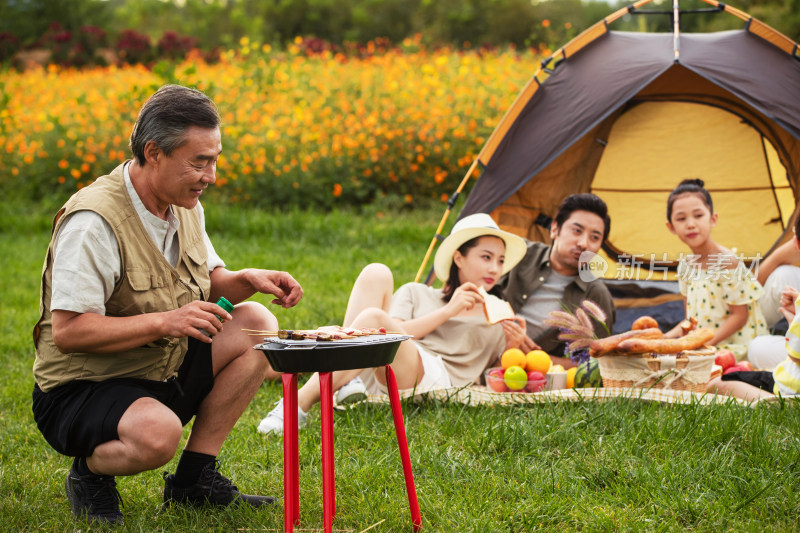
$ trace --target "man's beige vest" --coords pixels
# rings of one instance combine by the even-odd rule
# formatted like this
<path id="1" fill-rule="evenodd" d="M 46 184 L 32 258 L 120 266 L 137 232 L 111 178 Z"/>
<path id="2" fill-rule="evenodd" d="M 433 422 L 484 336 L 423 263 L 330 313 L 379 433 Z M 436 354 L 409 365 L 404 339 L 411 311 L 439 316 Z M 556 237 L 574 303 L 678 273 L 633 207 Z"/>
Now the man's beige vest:
<path id="1" fill-rule="evenodd" d="M 53 252 L 53 242 L 64 216 L 82 210 L 91 210 L 102 216 L 112 229 L 118 242 L 122 267 L 121 276 L 106 304 L 106 315 L 116 317 L 134 316 L 145 313 L 171 311 L 198 299 L 209 300 L 210 279 L 207 267 L 207 252 L 197 211 L 171 206 L 180 223 L 177 234 L 180 247 L 178 264 L 173 268 L 152 241 L 133 205 L 125 185 L 122 164 L 110 174 L 99 178 L 91 185 L 74 194 L 55 216 L 50 243 L 42 274 L 40 317 L 33 331 L 36 357 L 33 369 L 36 382 L 44 392 L 74 380 L 104 381 L 111 378 L 124 377 L 164 380 L 175 376 L 187 350 L 188 338 L 164 338 L 120 353 L 63 353 L 54 345 L 52 332 L 51 301 Z"/>

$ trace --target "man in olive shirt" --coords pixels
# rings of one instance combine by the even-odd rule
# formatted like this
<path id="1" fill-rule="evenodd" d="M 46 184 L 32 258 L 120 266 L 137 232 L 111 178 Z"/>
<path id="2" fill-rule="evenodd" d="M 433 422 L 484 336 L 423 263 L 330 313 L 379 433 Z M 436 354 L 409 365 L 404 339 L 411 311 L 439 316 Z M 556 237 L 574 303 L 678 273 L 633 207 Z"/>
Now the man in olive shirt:
<path id="1" fill-rule="evenodd" d="M 272 502 L 273 498 L 244 494 L 218 471 L 217 455 L 231 430 L 258 390 L 269 365 L 242 328 L 275 329 L 278 321 L 263 305 L 244 301 L 256 292 L 275 295 L 274 303 L 289 308 L 302 298 L 302 287 L 286 272 L 257 269 L 227 270 L 206 235 L 200 196 L 215 180 L 216 164 L 222 149 L 219 114 L 213 102 L 199 91 L 169 84 L 158 90 L 142 107 L 129 141 L 134 157 L 74 195 L 56 215 L 42 275 L 40 318 L 34 330 L 35 347 L 33 411 L 40 432 L 55 450 L 74 459 L 64 484 L 72 512 L 91 521 L 118 523 L 122 520 L 115 475 L 131 475 L 162 466 L 172 459 L 182 439 L 184 425 L 194 418 L 192 429 L 174 474 L 165 476 L 164 502 L 198 505 L 244 504 L 259 507 Z M 229 313 L 214 303 L 222 295 L 237 306 Z"/>
<path id="2" fill-rule="evenodd" d="M 539 348 L 550 354 L 554 364 L 560 364 L 566 368 L 574 366 L 571 360 L 564 356 L 565 343 L 558 339 L 559 331 L 544 324 L 550 312 L 556 310 L 567 310 L 571 312 L 585 299 L 593 301 L 606 313 L 607 319 L 605 327 L 595 321 L 595 332 L 598 337 L 608 336 L 615 319 L 615 310 L 610 292 L 601 280 L 586 281 L 579 276 L 580 264 L 587 259 L 585 253 L 597 253 L 610 232 L 610 221 L 606 204 L 596 195 L 586 193 L 570 195 L 562 201 L 550 228 L 552 245 L 536 242 L 529 242 L 526 256 L 502 281 L 505 296 L 516 313 L 526 319 L 528 339 L 523 347 L 524 351 Z"/>

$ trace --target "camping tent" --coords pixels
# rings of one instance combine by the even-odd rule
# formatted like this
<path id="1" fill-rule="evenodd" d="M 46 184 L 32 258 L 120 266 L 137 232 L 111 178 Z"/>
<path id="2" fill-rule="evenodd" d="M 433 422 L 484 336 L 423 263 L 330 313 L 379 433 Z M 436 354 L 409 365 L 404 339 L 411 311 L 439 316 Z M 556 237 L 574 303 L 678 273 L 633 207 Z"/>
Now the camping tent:
<path id="1" fill-rule="evenodd" d="M 611 279 L 670 279 L 666 266 L 672 267 L 686 247 L 665 228 L 667 195 L 683 178 L 703 178 L 721 217 L 714 231 L 715 240 L 749 258 L 763 257 L 792 233 L 788 229 L 797 204 L 800 178 L 800 52 L 795 42 L 742 12 L 712 0 L 704 1 L 745 21 L 745 29 L 704 34 L 681 34 L 676 0 L 673 33 L 637 33 L 609 31 L 609 24 L 651 1 L 643 0 L 598 22 L 545 60 L 496 128 L 465 177 L 460 191 L 478 165 L 483 169 L 459 216 L 488 211 L 501 227 L 532 240 L 549 241 L 549 231 L 544 227 L 565 195 L 592 191 L 607 202 L 612 220 L 611 231 L 604 250 L 612 265 L 605 277 Z M 633 272 L 633 264 L 646 270 Z M 443 229 L 446 213 L 437 233 Z"/>

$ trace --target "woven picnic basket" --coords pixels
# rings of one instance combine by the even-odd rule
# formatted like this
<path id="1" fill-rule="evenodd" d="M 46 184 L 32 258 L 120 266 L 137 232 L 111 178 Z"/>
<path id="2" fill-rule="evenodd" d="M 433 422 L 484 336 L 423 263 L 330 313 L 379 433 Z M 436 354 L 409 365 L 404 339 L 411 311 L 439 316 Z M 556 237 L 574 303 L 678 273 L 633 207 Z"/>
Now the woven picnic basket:
<path id="1" fill-rule="evenodd" d="M 683 352 L 673 355 L 661 355 L 648 353 L 638 354 L 624 354 L 612 353 L 598 358 L 599 367 L 604 387 L 641 388 L 651 388 L 692 391 L 698 393 L 704 393 L 711 376 L 716 350 L 712 347 L 704 347 L 697 350 Z"/>

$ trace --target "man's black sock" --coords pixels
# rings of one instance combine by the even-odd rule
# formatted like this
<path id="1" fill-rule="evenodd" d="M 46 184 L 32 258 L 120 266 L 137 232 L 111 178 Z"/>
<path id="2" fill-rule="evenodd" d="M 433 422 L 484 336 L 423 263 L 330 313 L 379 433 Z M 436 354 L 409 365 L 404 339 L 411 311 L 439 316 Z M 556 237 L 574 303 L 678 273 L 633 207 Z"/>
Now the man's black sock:
<path id="1" fill-rule="evenodd" d="M 173 480 L 173 483 L 178 487 L 187 487 L 195 483 L 198 479 L 202 471 L 206 466 L 215 462 L 216 456 L 184 450 L 179 461 Z"/>

